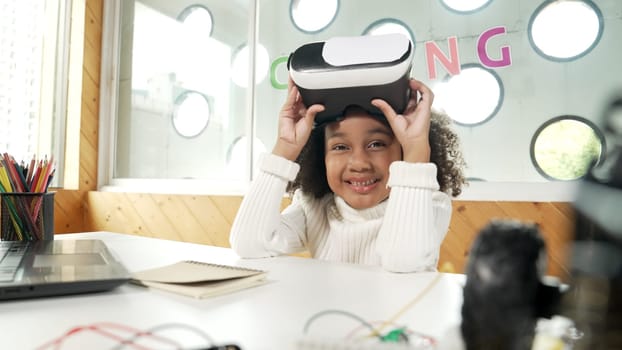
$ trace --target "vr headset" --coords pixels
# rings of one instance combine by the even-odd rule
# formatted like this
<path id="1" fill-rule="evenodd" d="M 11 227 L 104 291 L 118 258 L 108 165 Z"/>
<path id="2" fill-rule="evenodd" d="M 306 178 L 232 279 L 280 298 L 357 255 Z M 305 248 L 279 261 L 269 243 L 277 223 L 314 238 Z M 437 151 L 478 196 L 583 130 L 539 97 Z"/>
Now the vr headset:
<path id="1" fill-rule="evenodd" d="M 290 54 L 287 65 L 290 76 L 298 88 L 304 104 L 308 107 L 314 104 L 322 104 L 326 109 L 317 115 L 315 121 L 316 125 L 337 120 L 342 117 L 347 107 L 357 105 L 363 108 L 372 115 L 384 116 L 382 112 L 371 104 L 371 100 L 377 98 L 385 100 L 398 113 L 403 113 L 410 97 L 409 78 L 414 50 L 411 41 L 403 34 L 386 34 L 349 37 L 335 37 L 323 42 L 314 42 L 303 45 Z"/>

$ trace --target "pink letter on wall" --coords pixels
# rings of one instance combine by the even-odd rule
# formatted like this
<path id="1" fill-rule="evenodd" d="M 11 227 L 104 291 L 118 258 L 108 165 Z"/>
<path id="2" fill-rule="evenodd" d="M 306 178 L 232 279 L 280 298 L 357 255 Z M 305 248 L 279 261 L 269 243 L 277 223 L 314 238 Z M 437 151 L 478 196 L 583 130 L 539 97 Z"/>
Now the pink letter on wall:
<path id="1" fill-rule="evenodd" d="M 477 43 L 477 50 L 480 61 L 484 66 L 491 68 L 503 67 L 511 65 L 510 47 L 508 46 L 501 47 L 501 58 L 497 60 L 491 59 L 489 55 L 487 54 L 486 45 L 489 39 L 496 35 L 505 34 L 506 30 L 504 26 L 500 26 L 498 27 L 494 27 L 483 32 L 480 36 Z"/>
<path id="2" fill-rule="evenodd" d="M 435 42 L 431 41 L 425 43 L 426 53 L 426 58 L 428 69 L 429 79 L 431 80 L 436 79 L 436 71 L 434 59 L 435 57 L 440 62 L 451 75 L 456 75 L 460 73 L 460 66 L 457 43 L 457 36 L 447 37 L 451 59 L 447 58 Z"/>

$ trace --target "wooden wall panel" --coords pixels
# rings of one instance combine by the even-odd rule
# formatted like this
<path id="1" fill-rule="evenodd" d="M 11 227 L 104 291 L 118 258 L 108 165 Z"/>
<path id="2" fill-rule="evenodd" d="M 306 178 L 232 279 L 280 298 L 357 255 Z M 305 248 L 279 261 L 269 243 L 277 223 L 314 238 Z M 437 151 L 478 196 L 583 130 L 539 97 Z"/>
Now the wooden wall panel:
<path id="1" fill-rule="evenodd" d="M 57 189 L 55 196 L 55 233 L 69 233 L 85 231 L 84 218 L 84 205 L 87 192 L 96 189 L 97 183 L 97 159 L 100 81 L 101 53 L 101 38 L 103 7 L 102 0 L 86 0 L 84 24 L 84 48 L 82 78 L 82 99 L 80 121 L 79 184 L 77 190 L 69 190 Z"/>
<path id="2" fill-rule="evenodd" d="M 58 233 L 82 232 L 84 228 L 83 221 L 83 193 L 80 191 L 70 191 L 60 189 L 62 190 L 55 190 L 54 223 L 55 222 L 54 232 Z"/>
<path id="3" fill-rule="evenodd" d="M 452 218 L 449 231 L 442 245 L 439 266 L 450 262 L 456 272 L 463 272 L 467 261 L 470 247 L 477 234 L 492 219 L 515 219 L 527 222 L 537 223 L 546 242 L 548 257 L 548 273 L 566 280 L 569 276 L 566 267 L 566 248 L 569 241 L 574 237 L 574 213 L 571 203 L 553 202 L 534 202 L 454 201 Z"/>
<path id="4" fill-rule="evenodd" d="M 99 116 L 100 75 L 101 59 L 101 45 L 103 5 L 101 0 L 90 0 L 86 2 L 85 21 L 85 29 L 83 71 L 82 113 L 80 123 L 81 138 L 80 143 L 80 190 L 94 190 L 97 185 L 98 134 Z"/>
<path id="5" fill-rule="evenodd" d="M 228 238 L 232 223 L 242 198 L 238 196 L 209 196 L 175 195 L 98 192 L 93 191 L 88 193 L 86 211 L 86 225 L 89 230 L 97 231 L 102 230 L 228 247 Z M 445 266 L 457 272 L 463 272 L 467 261 L 470 246 L 481 228 L 493 219 L 517 219 L 538 224 L 546 241 L 549 258 L 549 273 L 564 279 L 568 277 L 564 267 L 565 255 L 565 246 L 572 237 L 573 229 L 572 206 L 567 203 L 503 202 L 479 201 L 454 201 L 452 219 L 448 233 L 442 245 L 439 266 Z M 283 206 L 289 204 L 288 200 L 284 199 Z"/>
<path id="6" fill-rule="evenodd" d="M 229 246 L 228 235 L 234 218 L 241 201 L 241 197 L 235 196 L 204 196 L 103 192 L 92 191 L 87 194 L 87 204 L 85 208 L 86 220 L 86 225 L 89 231 L 110 231 L 198 243 L 225 247 Z"/>

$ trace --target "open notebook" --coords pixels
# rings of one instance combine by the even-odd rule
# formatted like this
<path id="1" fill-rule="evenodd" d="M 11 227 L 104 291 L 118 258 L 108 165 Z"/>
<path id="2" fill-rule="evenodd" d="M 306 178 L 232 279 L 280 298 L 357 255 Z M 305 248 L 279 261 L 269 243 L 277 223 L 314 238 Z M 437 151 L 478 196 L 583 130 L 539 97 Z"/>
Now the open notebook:
<path id="1" fill-rule="evenodd" d="M 193 261 L 181 261 L 176 263 L 160 267 L 137 272 L 132 275 L 132 282 L 136 284 L 198 298 L 205 298 L 228 293 L 266 283 L 266 271 L 252 269 L 226 265 L 222 265 Z"/>

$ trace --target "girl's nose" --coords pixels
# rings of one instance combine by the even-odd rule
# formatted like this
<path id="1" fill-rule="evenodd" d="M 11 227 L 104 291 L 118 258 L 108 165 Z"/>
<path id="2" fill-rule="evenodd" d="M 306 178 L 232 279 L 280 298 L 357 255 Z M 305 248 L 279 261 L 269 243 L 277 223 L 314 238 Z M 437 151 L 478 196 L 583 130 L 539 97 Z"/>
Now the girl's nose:
<path id="1" fill-rule="evenodd" d="M 363 171 L 371 169 L 371 164 L 369 154 L 364 150 L 358 149 L 354 149 L 350 155 L 348 164 L 351 170 L 356 171 Z"/>

